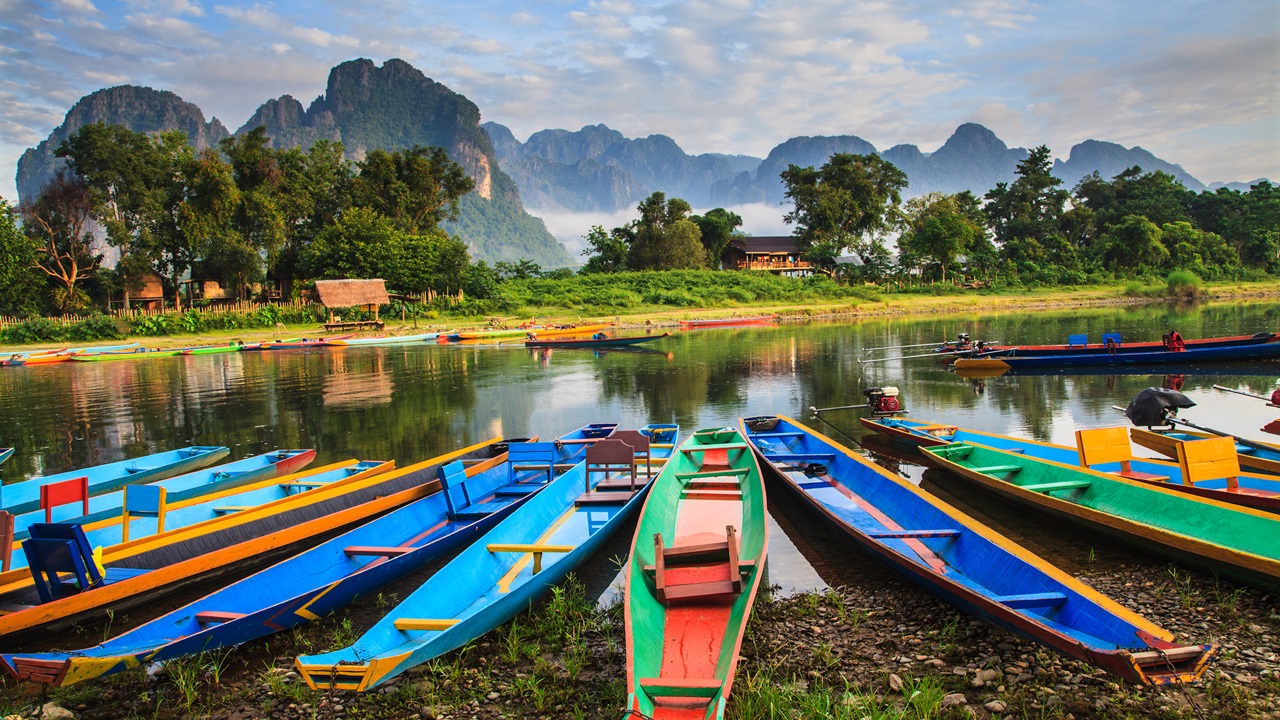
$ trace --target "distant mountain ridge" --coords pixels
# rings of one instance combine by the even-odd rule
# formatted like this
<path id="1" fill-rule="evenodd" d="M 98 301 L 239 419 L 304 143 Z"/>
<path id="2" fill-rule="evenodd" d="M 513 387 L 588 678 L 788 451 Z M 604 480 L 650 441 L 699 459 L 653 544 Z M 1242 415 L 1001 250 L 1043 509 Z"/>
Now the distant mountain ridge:
<path id="1" fill-rule="evenodd" d="M 265 125 L 274 147 L 309 147 L 319 140 L 342 141 L 348 159 L 361 159 L 372 149 L 400 150 L 416 145 L 441 147 L 475 179 L 476 189 L 461 200 L 458 221 L 445 226 L 469 244 L 475 257 L 491 261 L 531 259 L 545 266 L 565 266 L 573 263 L 566 250 L 546 229 L 542 221 L 525 212 L 516 183 L 499 168 L 497 155 L 487 134 L 479 128 L 480 112 L 475 104 L 400 60 L 387 60 L 380 68 L 367 58 L 341 63 L 330 71 L 326 91 L 306 108 L 289 94 L 263 103 L 237 133 Z M 47 140 L 23 155 L 17 168 L 20 197 L 33 197 L 59 166 L 52 153 L 62 141 L 86 123 L 105 122 L 124 125 L 136 131 L 183 130 L 199 150 L 231 135 L 217 119 L 206 124 L 199 108 L 166 91 L 126 86 L 99 91 L 81 99 Z"/>
<path id="2" fill-rule="evenodd" d="M 938 150 L 925 154 L 916 145 L 901 144 L 880 152 L 872 143 L 854 135 L 794 137 L 778 145 L 761 161 L 749 156 L 686 155 L 673 140 L 660 134 L 631 140 L 602 124 L 589 125 L 576 132 L 561 129 L 537 131 L 523 144 L 505 126 L 489 121 L 481 126 L 491 135 L 501 163 L 516 180 L 529 207 L 541 210 L 581 212 L 623 210 L 657 190 L 686 199 L 696 207 L 783 202 L 785 189 L 778 176 L 790 165 L 820 167 L 833 153 L 879 154 L 905 172 L 910 182 L 905 195 L 912 197 L 934 192 L 953 193 L 968 189 L 980 197 L 1001 182 L 1013 181 L 1017 164 L 1029 155 L 1025 148 L 1010 148 L 989 129 L 976 123 L 962 124 Z M 1069 189 L 1092 171 L 1109 178 L 1136 164 L 1146 171 L 1160 170 L 1170 174 L 1196 192 L 1207 187 L 1180 166 L 1162 160 L 1141 147 L 1127 148 L 1114 143 L 1088 140 L 1073 147 L 1067 160 L 1056 160 L 1053 171 Z"/>

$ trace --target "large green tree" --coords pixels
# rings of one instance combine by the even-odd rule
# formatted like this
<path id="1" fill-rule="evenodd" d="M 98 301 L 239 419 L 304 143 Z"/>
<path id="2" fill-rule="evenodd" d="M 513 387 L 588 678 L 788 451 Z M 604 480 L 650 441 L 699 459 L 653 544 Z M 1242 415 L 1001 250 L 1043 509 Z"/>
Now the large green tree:
<path id="1" fill-rule="evenodd" d="M 968 253 L 985 235 L 985 226 L 977 198 L 967 191 L 954 195 L 933 193 L 907 201 L 905 208 L 905 230 L 898 240 L 899 250 L 937 262 L 941 272 L 941 280 L 945 283 L 947 267 L 955 265 L 959 256 Z"/>
<path id="2" fill-rule="evenodd" d="M 626 270 L 629 233 L 622 228 L 616 228 L 611 232 L 605 230 L 602 226 L 596 225 L 584 237 L 588 245 L 582 252 L 582 256 L 588 256 L 588 260 L 580 271 L 584 273 L 612 273 Z"/>
<path id="3" fill-rule="evenodd" d="M 780 174 L 786 189 L 786 197 L 792 201 L 793 209 L 785 215 L 785 220 L 796 225 L 795 234 L 801 247 L 809 252 L 810 259 L 830 269 L 834 267 L 835 258 L 850 249 L 870 266 L 886 254 L 883 237 L 885 233 L 897 226 L 901 192 L 907 185 L 907 176 L 893 164 L 874 154 L 863 155 L 839 153 L 831 156 L 821 168 L 790 166 Z"/>
<path id="4" fill-rule="evenodd" d="M 352 183 L 352 198 L 355 205 L 374 209 L 390 219 L 402 230 L 409 233 L 428 232 L 445 221 L 458 219 L 458 200 L 473 189 L 475 184 L 462 167 L 450 160 L 444 149 L 415 146 L 406 150 L 391 152 L 379 149 L 371 151 L 358 165 L 359 173 Z"/>
<path id="5" fill-rule="evenodd" d="M 721 263 L 721 257 L 725 249 L 738 233 L 738 229 L 743 223 L 742 217 L 723 208 L 715 208 L 702 215 L 694 215 L 689 218 L 700 230 L 702 243 L 706 252 L 707 264 L 714 268 L 719 268 Z"/>
<path id="6" fill-rule="evenodd" d="M 1000 183 L 985 195 L 986 203 L 984 210 L 995 241 L 1007 258 L 1016 262 L 1028 262 L 1037 263 L 1052 262 L 1070 247 L 1062 230 L 1062 217 L 1070 193 L 1059 187 L 1063 182 L 1051 174 L 1052 162 L 1050 151 L 1045 145 L 1032 150 L 1028 156 L 1017 165 L 1014 183 Z"/>
<path id="7" fill-rule="evenodd" d="M 40 244 L 30 238 L 18 228 L 13 211 L 4 199 L 0 197 L 0 315 L 23 316 L 37 313 L 41 307 L 42 276 L 36 268 L 41 252 Z"/>
<path id="8" fill-rule="evenodd" d="M 679 198 L 666 199 L 665 193 L 659 191 L 652 194 L 637 205 L 640 217 L 631 224 L 632 237 L 628 253 L 627 266 L 634 270 L 662 270 L 695 268 L 706 264 L 706 253 L 702 244 L 699 227 L 689 219 L 692 209 L 687 202 Z"/>

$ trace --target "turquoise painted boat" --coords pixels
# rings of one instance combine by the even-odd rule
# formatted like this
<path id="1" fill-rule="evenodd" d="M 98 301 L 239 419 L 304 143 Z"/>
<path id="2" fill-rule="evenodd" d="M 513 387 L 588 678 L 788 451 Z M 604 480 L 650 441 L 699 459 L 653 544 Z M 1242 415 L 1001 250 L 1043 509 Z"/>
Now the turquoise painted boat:
<path id="1" fill-rule="evenodd" d="M 193 446 L 186 448 L 50 475 L 33 477 L 27 480 L 0 486 L 0 507 L 15 515 L 32 511 L 40 508 L 40 487 L 81 477 L 87 477 L 88 492 L 91 496 L 107 492 L 128 484 L 151 482 L 190 472 L 219 461 L 230 453 L 229 448 L 220 446 Z"/>
<path id="2" fill-rule="evenodd" d="M 244 344 L 237 341 L 226 345 L 197 347 L 184 349 L 179 352 L 183 355 L 207 355 L 237 352 L 241 351 Z"/>
<path id="3" fill-rule="evenodd" d="M 1178 645 L 1173 634 L 1157 626 L 908 481 L 792 419 L 778 416 L 744 419 L 744 433 L 762 461 L 763 467 L 826 521 L 878 561 L 916 585 L 967 612 L 1133 682 L 1149 685 L 1198 681 L 1215 649 L 1210 645 Z"/>
<path id="4" fill-rule="evenodd" d="M 169 502 L 176 502 L 225 488 L 246 484 L 270 477 L 278 477 L 294 473 L 309 464 L 315 457 L 314 449 L 300 450 L 279 450 L 147 484 L 165 488 Z M 39 509 L 14 515 L 15 539 L 23 539 L 29 536 L 28 527 L 35 523 L 56 522 L 70 522 L 84 524 L 119 515 L 123 504 L 124 490 L 116 490 L 87 498 L 88 512 L 84 511 L 84 503 L 79 500 L 45 510 Z"/>
<path id="5" fill-rule="evenodd" d="M 448 563 L 369 630 L 354 645 L 333 652 L 299 656 L 294 664 L 311 687 L 366 691 L 376 687 L 415 666 L 476 639 L 525 610 L 590 555 L 639 509 L 649 482 L 645 475 L 630 476 L 627 481 L 610 480 L 605 472 L 588 472 L 585 460 L 557 478 Z M 620 442 L 610 447 L 630 454 L 630 446 Z M 603 482 L 610 482 L 609 490 L 599 489 Z"/>
<path id="6" fill-rule="evenodd" d="M 0 448 L 0 464 L 6 461 L 14 452 L 14 448 Z"/>
<path id="7" fill-rule="evenodd" d="M 167 502 L 163 530 L 169 532 L 224 518 L 235 513 L 242 513 L 270 503 L 317 489 L 386 464 L 382 461 L 353 461 L 332 469 L 284 483 L 278 481 L 279 475 L 272 475 L 239 490 L 225 490 L 203 494 L 184 501 Z M 83 525 L 85 536 L 91 546 L 104 549 L 104 557 L 109 557 L 112 548 L 126 542 L 122 512 L 116 511 L 105 518 Z M 128 537 L 133 540 L 155 536 L 159 531 L 159 517 L 153 514 L 138 515 L 130 514 L 128 526 Z M 0 584 L 7 582 L 10 577 L 8 573 L 28 567 L 26 555 L 16 546 L 11 559 L 10 570 L 0 574 Z"/>
<path id="8" fill-rule="evenodd" d="M 1025 507 L 1081 525 L 1094 532 L 1126 542 L 1139 550 L 1167 557 L 1175 562 L 1274 591 L 1280 589 L 1280 517 L 1266 512 L 1199 497 L 1107 473 L 965 442 L 955 442 L 940 446 L 920 448 L 934 462 L 957 475 Z"/>
<path id="9" fill-rule="evenodd" d="M 424 484 L 439 476 L 440 490 L 259 572 L 97 646 L 83 650 L 2 656 L 10 672 L 22 679 L 56 685 L 66 685 L 117 673 L 132 667 L 239 644 L 331 614 L 357 598 L 364 597 L 471 543 L 547 485 L 547 473 L 532 469 L 516 471 L 504 453 L 464 471 L 462 459 L 424 469 L 419 474 Z M 586 445 L 562 445 L 554 461 L 558 465 L 582 455 Z"/>
<path id="10" fill-rule="evenodd" d="M 1089 464 L 1092 469 L 1114 474 L 1123 474 L 1133 480 L 1157 485 L 1166 489 L 1271 512 L 1280 512 L 1280 477 L 1247 473 L 1237 474 L 1233 488 L 1228 476 L 1193 478 L 1193 482 L 1184 482 L 1184 472 L 1179 463 L 1145 458 L 1133 458 L 1126 452 L 1123 460 Z M 893 417 L 889 418 L 859 418 L 863 425 L 888 437 L 916 447 L 940 446 L 950 442 L 965 442 L 1071 465 L 1081 465 L 1081 456 L 1079 448 L 967 429 L 951 425 Z"/>

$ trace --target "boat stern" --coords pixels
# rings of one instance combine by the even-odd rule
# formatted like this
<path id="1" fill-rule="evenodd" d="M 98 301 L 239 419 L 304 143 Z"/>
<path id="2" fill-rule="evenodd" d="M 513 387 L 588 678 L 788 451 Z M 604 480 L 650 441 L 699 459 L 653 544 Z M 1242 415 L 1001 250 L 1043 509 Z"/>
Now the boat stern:
<path id="1" fill-rule="evenodd" d="M 1217 651 L 1217 646 L 1211 644 L 1203 645 L 1176 646 L 1168 643 L 1160 642 L 1149 645 L 1147 649 L 1138 651 L 1120 651 L 1107 661 L 1100 660 L 1095 663 L 1112 673 L 1146 685 L 1168 685 L 1195 682 L 1200 680 L 1211 658 Z"/>
<path id="2" fill-rule="evenodd" d="M 304 655 L 295 659 L 295 668 L 313 690 L 341 690 L 357 692 L 364 692 L 380 684 L 394 675 L 396 670 L 409 658 L 410 653 L 396 656 L 375 658 L 365 663 L 356 661 L 342 660 L 335 662 L 324 661 L 317 657 L 310 660 Z"/>
<path id="3" fill-rule="evenodd" d="M 140 664 L 134 656 L 112 657 L 75 657 L 49 653 L 38 655 L 8 655 L 0 656 L 8 673 L 18 680 L 57 687 L 67 686 L 130 669 Z"/>

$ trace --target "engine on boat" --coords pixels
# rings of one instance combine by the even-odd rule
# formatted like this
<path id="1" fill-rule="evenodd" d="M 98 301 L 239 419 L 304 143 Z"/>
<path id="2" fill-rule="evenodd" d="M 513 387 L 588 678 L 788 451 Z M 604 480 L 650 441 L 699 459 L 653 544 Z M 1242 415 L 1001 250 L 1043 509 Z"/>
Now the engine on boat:
<path id="1" fill-rule="evenodd" d="M 887 386 L 880 388 L 870 388 L 863 391 L 867 399 L 867 404 L 873 415 L 878 416 L 892 415 L 903 412 L 898 396 L 899 392 L 898 388 L 893 386 Z"/>

